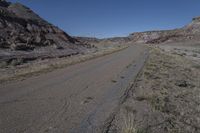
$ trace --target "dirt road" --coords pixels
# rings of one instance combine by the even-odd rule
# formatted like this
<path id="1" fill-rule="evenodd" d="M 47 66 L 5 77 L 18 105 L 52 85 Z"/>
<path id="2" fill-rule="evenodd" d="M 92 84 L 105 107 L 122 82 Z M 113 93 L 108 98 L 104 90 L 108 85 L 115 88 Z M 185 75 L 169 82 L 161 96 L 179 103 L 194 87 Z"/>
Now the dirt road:
<path id="1" fill-rule="evenodd" d="M 13 81 L 12 83 L 0 85 L 0 132 L 5 133 L 80 133 L 101 132 L 106 131 L 107 126 L 109 126 L 109 121 L 112 120 L 112 115 L 118 107 L 125 96 L 130 85 L 142 67 L 148 55 L 148 50 L 145 46 L 139 45 L 135 45 L 116 53 L 88 61 L 61 69 L 45 74 L 36 77 L 32 77 L 22 81 Z"/>

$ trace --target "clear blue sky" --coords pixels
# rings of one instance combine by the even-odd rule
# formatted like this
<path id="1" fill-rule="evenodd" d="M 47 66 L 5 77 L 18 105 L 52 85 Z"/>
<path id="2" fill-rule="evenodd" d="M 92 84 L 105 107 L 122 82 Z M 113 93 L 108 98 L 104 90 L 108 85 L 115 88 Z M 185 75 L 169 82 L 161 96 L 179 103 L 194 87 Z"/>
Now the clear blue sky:
<path id="1" fill-rule="evenodd" d="M 59 27 L 71 35 L 82 36 L 100 37 L 125 36 L 130 33 L 140 31 L 170 29 L 181 27 L 190 22 L 192 18 L 196 16 L 200 16 L 200 0 L 10 0 L 12 3 L 17 1 L 29 7 L 38 14 L 42 17 L 47 20 L 51 23 Z"/>

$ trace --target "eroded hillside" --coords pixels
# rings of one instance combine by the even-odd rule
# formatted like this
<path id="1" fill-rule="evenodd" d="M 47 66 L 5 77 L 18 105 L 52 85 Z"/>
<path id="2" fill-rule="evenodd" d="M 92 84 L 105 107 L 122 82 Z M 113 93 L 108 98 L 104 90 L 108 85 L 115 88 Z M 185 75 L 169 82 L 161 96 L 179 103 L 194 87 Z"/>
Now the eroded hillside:
<path id="1" fill-rule="evenodd" d="M 63 57 L 76 54 L 82 53 L 85 49 L 90 48 L 90 44 L 83 43 L 76 39 L 70 36 L 66 33 L 57 27 L 49 23 L 36 14 L 30 9 L 19 3 L 11 3 L 1 0 L 0 3 L 0 59 L 1 63 L 8 64 L 13 62 L 23 63 L 29 60 L 34 60 L 39 58 L 43 59 L 44 58 Z M 16 59 L 21 61 L 16 61 Z"/>

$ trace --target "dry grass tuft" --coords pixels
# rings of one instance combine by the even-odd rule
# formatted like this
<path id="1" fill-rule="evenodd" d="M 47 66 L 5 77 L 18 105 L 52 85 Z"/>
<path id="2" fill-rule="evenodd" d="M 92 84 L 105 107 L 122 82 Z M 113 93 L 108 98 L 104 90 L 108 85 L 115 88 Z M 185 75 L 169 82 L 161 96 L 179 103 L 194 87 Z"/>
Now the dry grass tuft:
<path id="1" fill-rule="evenodd" d="M 122 129 L 122 133 L 137 133 L 137 131 L 135 123 L 134 124 L 135 119 L 135 115 L 136 111 L 131 108 L 132 107 L 126 106 L 125 109 L 124 121 L 124 125 Z"/>

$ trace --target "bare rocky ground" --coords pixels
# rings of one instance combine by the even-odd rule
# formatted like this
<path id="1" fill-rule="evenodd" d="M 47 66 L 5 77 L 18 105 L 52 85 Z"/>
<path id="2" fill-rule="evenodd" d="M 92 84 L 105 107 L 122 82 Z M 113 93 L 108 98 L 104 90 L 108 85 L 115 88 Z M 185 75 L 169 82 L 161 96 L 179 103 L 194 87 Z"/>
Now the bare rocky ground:
<path id="1" fill-rule="evenodd" d="M 122 104 L 119 111 L 114 116 L 111 122 L 109 123 L 107 132 L 112 133 L 120 132 L 121 133 L 196 133 L 200 132 L 200 71 L 199 54 L 193 58 L 192 54 L 178 54 L 174 52 L 174 49 L 180 51 L 179 48 L 183 51 L 188 51 L 189 53 L 198 51 L 199 45 L 195 44 L 194 45 L 180 44 L 175 45 L 166 45 L 159 47 L 154 45 L 151 49 L 149 59 L 130 90 L 127 98 Z"/>

